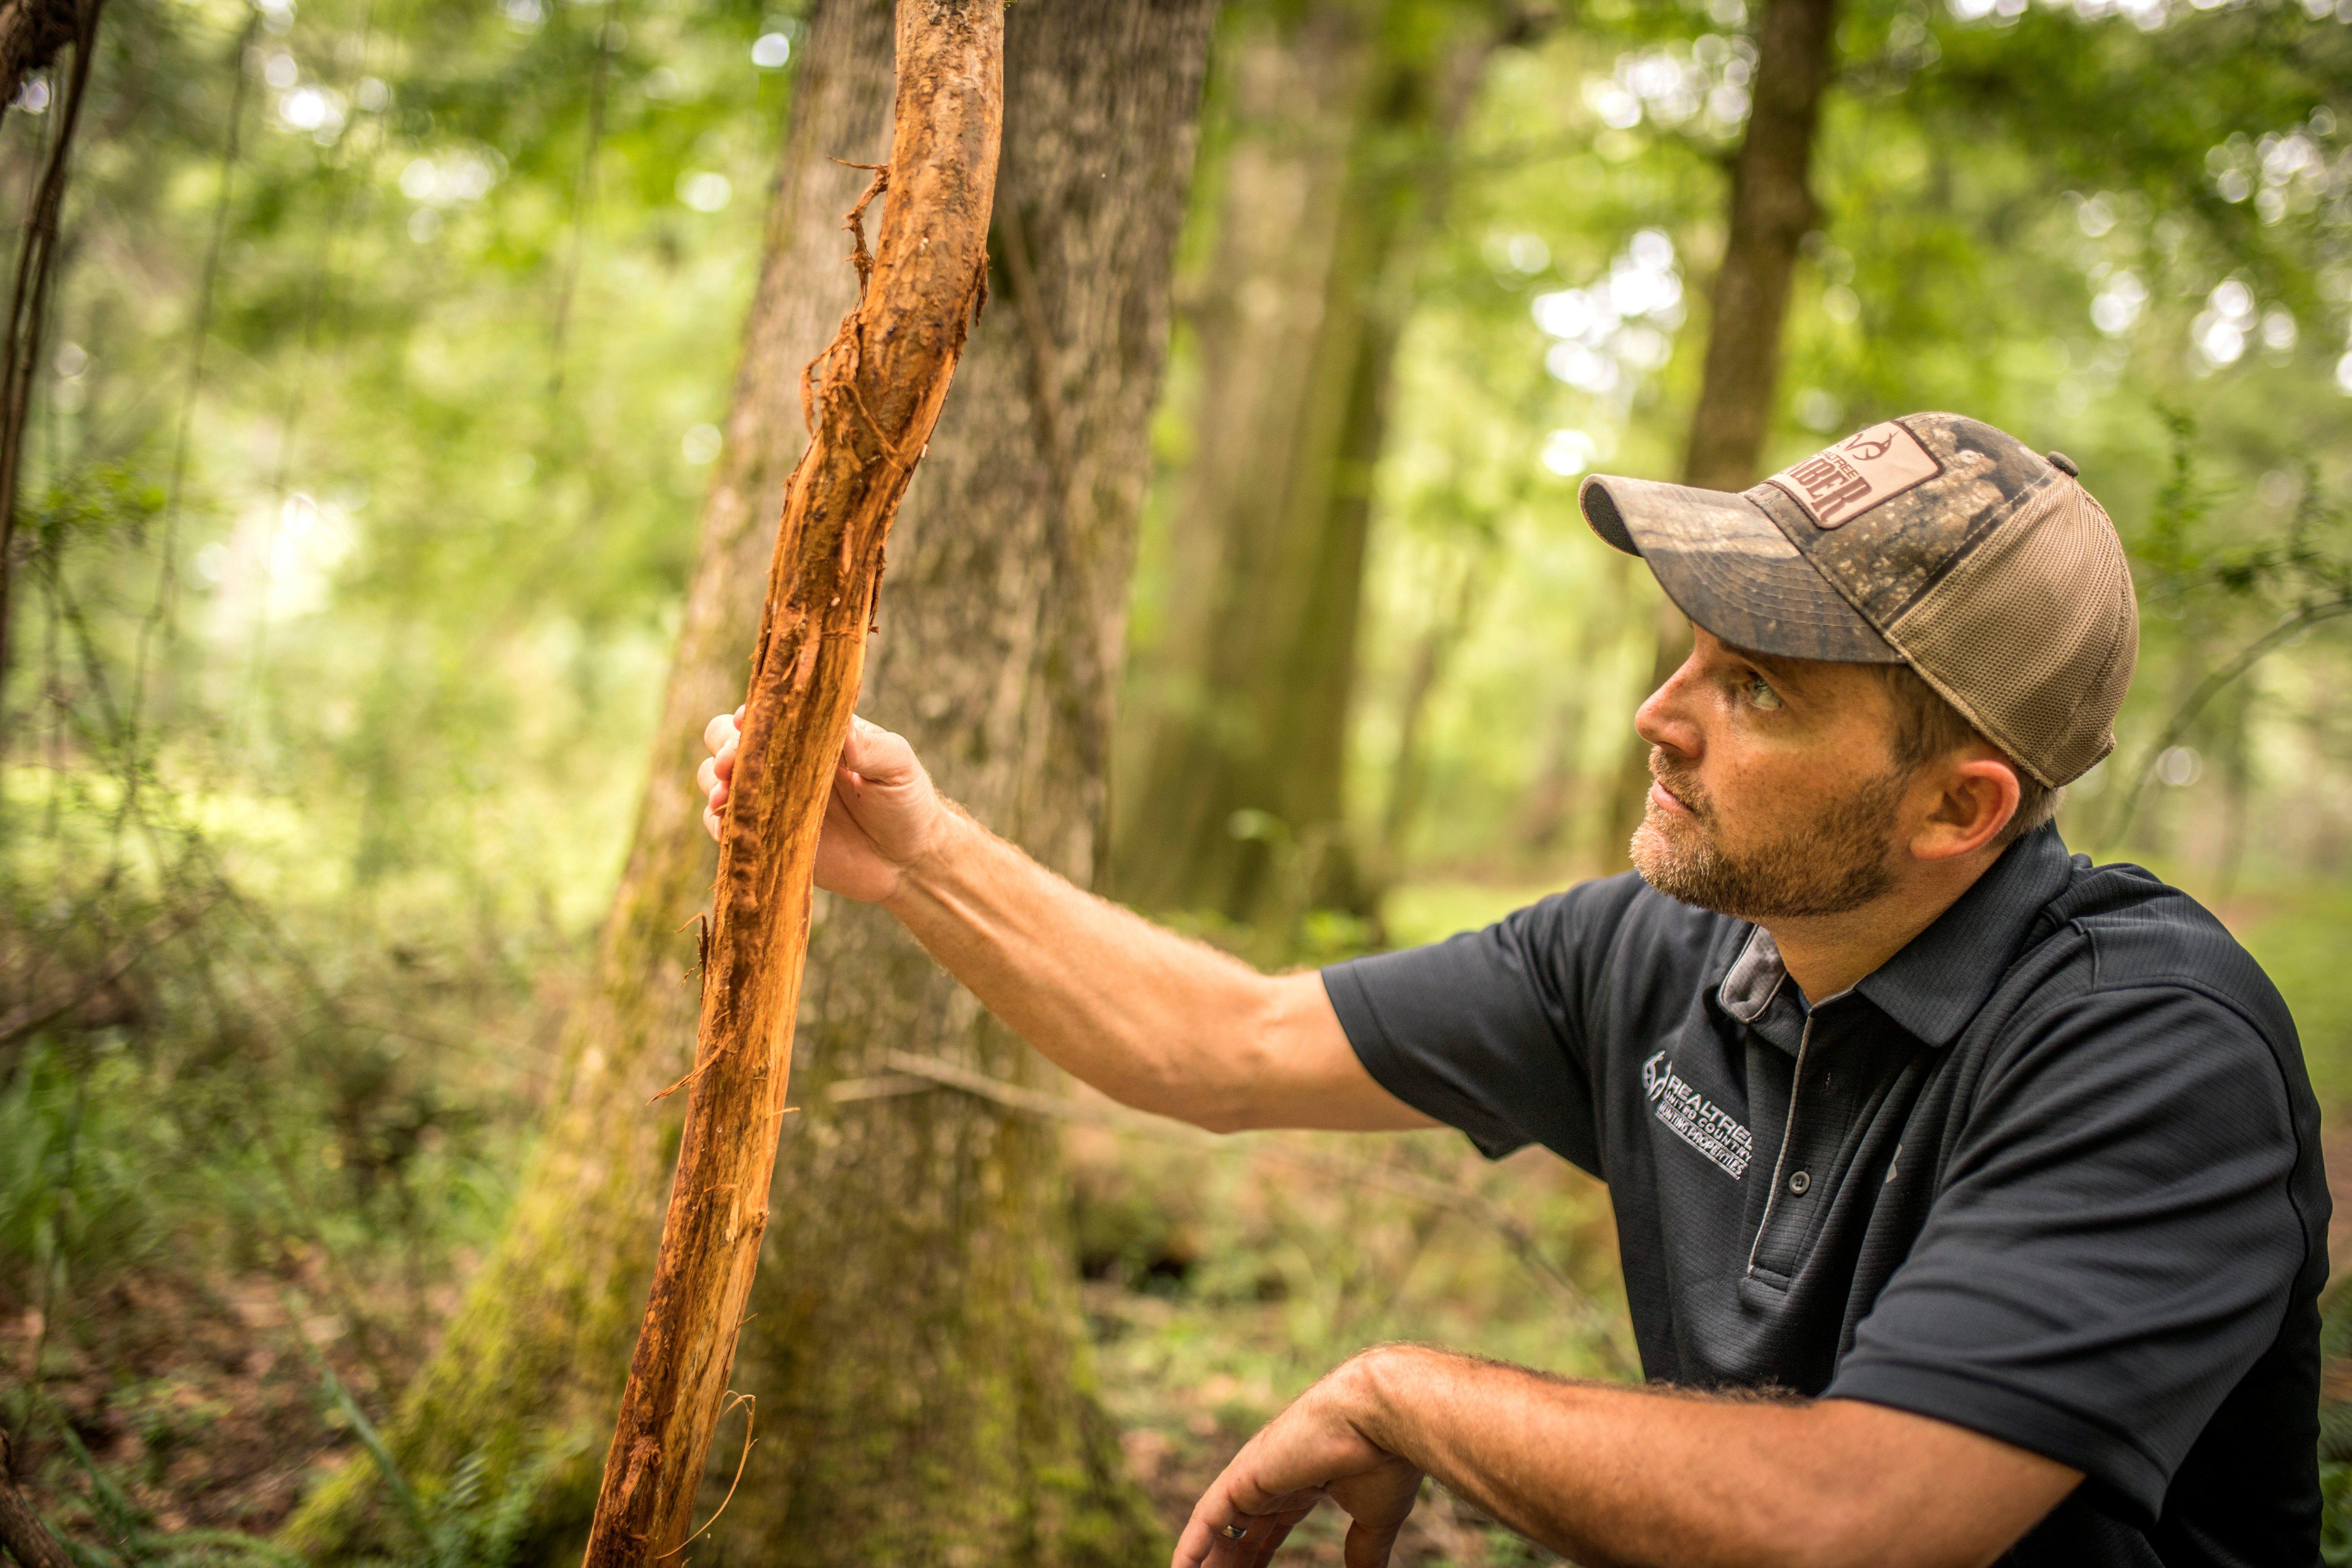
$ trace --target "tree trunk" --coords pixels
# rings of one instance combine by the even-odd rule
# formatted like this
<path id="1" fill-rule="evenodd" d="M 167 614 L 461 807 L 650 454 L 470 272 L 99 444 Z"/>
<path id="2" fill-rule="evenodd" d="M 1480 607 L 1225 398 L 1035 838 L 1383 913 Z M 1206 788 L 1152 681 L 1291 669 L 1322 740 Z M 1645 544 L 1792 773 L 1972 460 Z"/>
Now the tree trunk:
<path id="1" fill-rule="evenodd" d="M 1404 862 L 1410 836 L 1419 818 L 1428 774 L 1427 747 L 1423 734 L 1431 704 L 1455 653 L 1475 626 L 1495 566 L 1490 555 L 1484 552 L 1470 563 L 1415 647 L 1398 709 L 1398 737 L 1381 834 L 1380 876 L 1391 879 Z"/>
<path id="2" fill-rule="evenodd" d="M 1819 221 L 1819 207 L 1810 189 L 1810 169 L 1822 101 L 1831 79 L 1837 0 L 1769 0 L 1759 24 L 1756 92 L 1743 143 L 1733 166 L 1727 248 L 1711 292 L 1708 343 L 1682 481 L 1697 488 L 1738 491 L 1756 482 L 1773 410 L 1780 363 L 1781 332 L 1801 241 Z"/>
<path id="3" fill-rule="evenodd" d="M 1138 789 L 1121 804 L 1116 865 L 1119 896 L 1149 909 L 1209 910 L 1236 921 L 1260 921 L 1291 904 L 1353 907 L 1361 889 L 1344 837 L 1341 784 L 1374 468 L 1385 437 L 1391 364 L 1408 302 L 1417 243 L 1442 210 L 1447 151 L 1493 47 L 1526 22 L 1476 17 L 1433 42 L 1406 23 L 1412 0 L 1318 0 L 1287 26 L 1260 14 L 1236 46 L 1233 68 L 1236 142 L 1228 153 L 1210 294 L 1198 311 L 1201 381 L 1192 417 L 1194 455 L 1177 489 L 1165 639 L 1149 656 L 1137 724 Z"/>
<path id="4" fill-rule="evenodd" d="M 913 734 L 945 784 L 1046 860 L 1086 879 L 1106 792 L 1101 761 L 1132 529 L 1147 465 L 1144 438 L 1164 345 L 1168 272 L 1186 190 L 1212 0 L 1024 0 L 1007 16 L 1008 122 L 992 248 L 997 301 L 971 339 L 953 402 L 909 497 L 866 682 L 881 719 Z M 861 1562 L 844 1519 L 805 1531 L 799 1521 L 827 1506 L 874 1521 L 865 1537 L 972 1541 L 985 1524 L 1041 1543 L 1035 1562 L 1133 1561 L 1150 1528 L 1087 1384 L 1061 1244 L 1056 1145 L 1037 1131 L 971 1121 L 936 1097 L 828 1110 L 835 1058 L 919 1016 L 930 1032 L 890 1035 L 1013 1073 L 1026 1058 L 870 910 L 823 919 L 820 900 L 797 1050 L 804 1111 L 789 1119 L 762 1282 L 739 1344 L 737 1387 L 764 1392 L 757 1447 L 711 1548 L 739 1561 L 824 1553 Z M 693 1016 L 691 921 L 709 889 L 711 860 L 690 778 L 704 722 L 741 698 L 744 653 L 758 625 L 775 502 L 803 443 L 795 374 L 824 344 L 854 293 L 839 221 L 866 177 L 827 160 L 880 161 L 888 115 L 890 8 L 883 0 L 820 0 L 812 14 L 725 451 L 704 511 L 701 550 L 631 854 L 587 999 L 569 1032 L 566 1075 L 505 1237 L 387 1436 L 403 1468 L 429 1488 L 476 1451 L 489 1460 L 487 1498 L 551 1454 L 536 1514 L 541 1538 L 583 1524 L 627 1361 L 676 1138 L 676 1116 L 646 1112 L 644 1099 L 683 1070 Z M 346 1559 L 387 1542 L 373 1467 L 362 1458 L 305 1505 L 287 1539 L 316 1559 Z M 934 1291 L 908 1306 L 898 1246 L 918 1220 L 970 1254 L 923 1273 Z M 920 1472 L 891 1473 L 890 1456 L 921 1449 L 932 1421 L 973 1447 L 935 1449 Z M 1028 229 L 1034 310 L 1016 295 L 1008 233 Z M 791 1310 L 825 1326 L 826 1344 L 772 1342 Z M 723 1435 L 712 1464 L 731 1472 L 739 1441 Z M 792 1516 L 791 1534 L 743 1528 Z M 1054 333 L 1039 355 L 1033 318 Z"/>
<path id="5" fill-rule="evenodd" d="M 691 779 L 707 720 L 741 700 L 745 654 L 757 632 L 783 483 L 806 443 L 796 382 L 856 298 L 841 220 L 868 176 L 831 160 L 878 163 L 887 151 L 892 78 L 891 9 L 887 0 L 816 0 L 799 68 L 723 453 L 702 511 L 699 551 L 631 846 L 588 989 L 567 1026 L 564 1069 L 504 1233 L 434 1357 L 411 1385 L 384 1436 L 411 1482 L 429 1492 L 478 1453 L 490 1500 L 519 1477 L 546 1489 L 533 1514 L 543 1530 L 571 1531 L 585 1521 L 643 1302 L 679 1124 L 676 1102 L 648 1111 L 646 1100 L 684 1070 L 694 1031 L 693 939 L 683 932 L 708 900 L 714 859 Z M 383 1508 L 377 1467 L 360 1456 L 310 1498 L 287 1528 L 287 1543 L 318 1561 L 342 1561 L 402 1544 Z"/>
<path id="6" fill-rule="evenodd" d="M 1612 608 L 1624 601 L 1630 587 L 1631 560 L 1613 552 L 1606 566 L 1605 599 L 1613 610 L 1587 616 L 1579 628 L 1577 649 L 1570 668 L 1580 673 L 1549 720 L 1543 763 L 1520 808 L 1514 835 L 1524 851 L 1547 855 L 1559 846 L 1591 797 L 1594 783 L 1586 767 L 1588 727 L 1591 719 L 1591 690 L 1585 677 L 1600 664 L 1610 641 L 1624 636 L 1624 628 Z M 1602 769 L 1606 783 L 1615 784 L 1614 757 Z"/>
<path id="7" fill-rule="evenodd" d="M 1775 405 L 1785 314 L 1801 242 L 1819 220 L 1819 206 L 1810 189 L 1810 170 L 1822 102 L 1832 79 L 1838 0 L 1768 0 L 1758 26 L 1756 89 L 1742 145 L 1732 168 L 1727 246 L 1711 290 L 1708 340 L 1682 480 L 1694 487 L 1737 492 L 1756 483 Z M 1612 798 L 1603 853 L 1622 866 L 1648 788 L 1647 743 L 1631 742 Z M 1650 691 L 1664 684 L 1688 655 L 1692 639 L 1687 618 L 1661 596 L 1655 623 Z"/>
<path id="8" fill-rule="evenodd" d="M 1131 1564 L 1165 1551 L 1095 1397 L 1080 1328 L 1055 1131 L 950 1089 L 835 1100 L 845 1080 L 888 1077 L 887 1052 L 914 1050 L 1005 1079 L 1042 1079 L 1037 1060 L 878 910 L 835 901 L 814 931 L 795 1077 L 763 1267 L 742 1336 L 733 1386 L 756 1397 L 758 1442 L 709 1542 L 719 1559 L 811 1568 L 889 1563 Z M 1183 213 L 1213 0 L 1024 0 L 1007 12 L 1006 153 L 997 198 L 992 300 L 900 521 L 863 710 L 910 737 L 949 795 L 1081 886 L 1094 881 L 1101 860 L 1109 710 L 1165 335 L 1173 243 Z M 703 1505 L 715 1509 L 734 1474 L 740 1448 L 722 1440 Z"/>
<path id="9" fill-rule="evenodd" d="M 988 239 L 1003 121 L 1003 0 L 900 0 L 897 9 L 895 127 L 890 159 L 852 211 L 860 301 L 804 378 L 811 440 L 792 479 L 776 543 L 724 821 L 711 916 L 701 948 L 702 1001 L 695 1068 L 658 1258 L 585 1552 L 587 1568 L 644 1568 L 684 1550 L 699 1473 L 714 1439 L 765 1233 L 813 907 L 817 852 L 860 685 L 889 531 L 949 394 L 971 325 L 985 300 Z M 870 258 L 861 223 L 870 202 L 890 195 Z"/>

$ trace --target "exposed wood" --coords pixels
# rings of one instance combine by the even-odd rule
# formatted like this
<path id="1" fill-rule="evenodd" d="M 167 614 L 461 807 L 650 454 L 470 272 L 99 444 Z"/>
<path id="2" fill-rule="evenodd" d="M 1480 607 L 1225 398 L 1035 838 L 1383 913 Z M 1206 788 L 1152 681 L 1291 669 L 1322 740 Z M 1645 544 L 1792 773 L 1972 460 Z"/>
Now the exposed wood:
<path id="1" fill-rule="evenodd" d="M 986 245 L 1002 122 L 1003 11 L 998 0 L 901 0 L 897 25 L 897 110 L 891 160 L 850 218 L 855 226 L 872 196 L 889 191 L 875 255 L 857 247 L 862 299 L 806 377 L 812 442 L 792 478 L 769 581 L 704 951 L 702 1013 L 682 1142 L 656 1268 L 584 1557 L 589 1568 L 652 1563 L 679 1546 L 720 1409 L 764 1230 L 811 910 L 815 845 L 858 687 L 887 530 L 934 425 L 986 284 Z"/>
<path id="2" fill-rule="evenodd" d="M 688 1555 L 777 1568 L 956 1563 L 1113 1568 L 1165 1560 L 1168 1548 L 1100 1402 L 1067 1225 L 1067 1188 L 1055 1130 L 961 1095 L 832 1100 L 830 1083 L 877 1075 L 893 1048 L 950 1060 L 996 1079 L 1048 1086 L 1055 1071 L 929 958 L 887 910 L 831 900 L 814 929 L 793 1061 L 795 1114 L 786 1119 L 765 1251 L 730 1386 L 758 1396 L 761 1436 L 728 1515 Z M 1168 337 L 1176 235 L 1185 219 L 1213 0 L 1020 0 L 1006 12 L 1004 144 L 994 206 L 992 297 L 898 523 L 859 712 L 908 738 L 943 791 L 1058 874 L 1095 886 L 1103 863 L 1109 693 L 1119 684 L 1125 607 Z M 728 1427 L 697 1509 L 698 1522 L 718 1502 L 735 1457 Z"/>
<path id="3" fill-rule="evenodd" d="M 11 1453 L 9 1438 L 5 1431 L 0 1431 L 0 1546 L 23 1568 L 73 1568 L 70 1559 L 16 1490 L 10 1473 Z"/>

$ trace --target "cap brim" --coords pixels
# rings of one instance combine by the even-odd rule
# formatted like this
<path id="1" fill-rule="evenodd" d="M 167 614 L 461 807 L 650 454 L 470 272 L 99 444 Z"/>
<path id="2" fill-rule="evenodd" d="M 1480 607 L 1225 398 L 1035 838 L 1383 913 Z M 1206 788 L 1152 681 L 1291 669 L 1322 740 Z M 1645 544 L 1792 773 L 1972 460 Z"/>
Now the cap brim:
<path id="1" fill-rule="evenodd" d="M 1579 502 L 1589 526 L 1612 547 L 1643 559 L 1670 599 L 1696 624 L 1734 647 L 1787 658 L 1843 662 L 1901 663 L 1903 658 L 1801 553 L 1763 509 L 1745 496 L 1647 480 L 1593 475 L 1580 487 Z"/>

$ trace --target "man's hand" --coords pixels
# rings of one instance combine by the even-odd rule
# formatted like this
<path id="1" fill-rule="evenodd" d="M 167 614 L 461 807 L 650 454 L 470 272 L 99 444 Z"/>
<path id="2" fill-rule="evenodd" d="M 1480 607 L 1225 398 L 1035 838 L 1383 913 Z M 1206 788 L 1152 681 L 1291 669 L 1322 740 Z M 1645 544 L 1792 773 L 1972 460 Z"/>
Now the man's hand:
<path id="1" fill-rule="evenodd" d="M 1204 944 L 1179 937 L 1069 884 L 944 800 L 903 738 L 854 719 L 835 774 L 815 861 L 816 885 L 850 899 L 882 904 L 993 1013 L 1050 1059 L 1122 1103 L 1223 1131 L 1271 1125 L 1368 1131 L 1436 1125 L 1380 1087 L 1354 1053 L 1316 972 L 1269 977 Z M 705 733 L 712 755 L 698 767 L 707 826 L 716 838 L 722 832 L 737 761 L 739 713 L 714 718 Z"/>
<path id="2" fill-rule="evenodd" d="M 1381 1568 L 1425 1473 L 1478 1509 L 1571 1560 L 1601 1568 L 1663 1563 L 1695 1568 L 1980 1568 L 1996 1561 L 2083 1479 L 2078 1470 L 1942 1420 L 1853 1400 L 1743 1400 L 1566 1380 L 1423 1347 L 1395 1345 L 1362 1352 L 1313 1388 L 1244 1447 L 1197 1506 L 1175 1552 L 1174 1568 L 1261 1568 L 1300 1518 L 1326 1495 L 1353 1516 L 1345 1551 L 1348 1568 Z"/>
<path id="3" fill-rule="evenodd" d="M 1383 1450 L 1364 1435 L 1355 1419 L 1362 1396 L 1355 1385 L 1360 1362 L 1349 1362 L 1316 1384 L 1246 1444 L 1197 1504 L 1177 1544 L 1172 1568 L 1263 1568 L 1298 1522 L 1328 1496 L 1351 1517 L 1344 1549 L 1346 1568 L 1383 1568 L 1418 1495 L 1423 1473 L 1404 1459 Z"/>
<path id="4" fill-rule="evenodd" d="M 822 889 L 859 901 L 882 902 L 898 891 L 906 871 L 935 847 L 955 820 L 904 738 L 854 716 L 835 779 L 816 858 L 815 883 Z M 704 735 L 712 754 L 700 764 L 697 781 L 706 795 L 703 823 L 715 840 L 720 836 L 732 780 L 742 710 L 713 718 Z"/>

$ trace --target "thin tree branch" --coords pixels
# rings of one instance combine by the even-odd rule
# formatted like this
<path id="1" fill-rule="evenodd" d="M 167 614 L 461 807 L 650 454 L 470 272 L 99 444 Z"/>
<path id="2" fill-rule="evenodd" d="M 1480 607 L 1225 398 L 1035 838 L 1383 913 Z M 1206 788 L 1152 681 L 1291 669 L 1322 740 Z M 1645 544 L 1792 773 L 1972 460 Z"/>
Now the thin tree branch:
<path id="1" fill-rule="evenodd" d="M 2132 776 L 2133 783 L 2116 820 L 2102 833 L 2102 847 L 2116 845 L 2130 827 L 2158 761 L 2184 735 L 2210 700 L 2266 655 L 2312 626 L 2352 613 L 2352 595 L 2306 606 L 2256 639 L 2228 662 L 2209 674 L 2181 704 L 2157 740 L 2145 752 Z"/>

